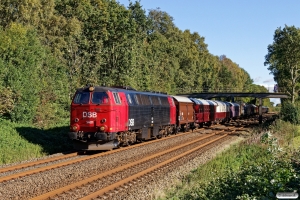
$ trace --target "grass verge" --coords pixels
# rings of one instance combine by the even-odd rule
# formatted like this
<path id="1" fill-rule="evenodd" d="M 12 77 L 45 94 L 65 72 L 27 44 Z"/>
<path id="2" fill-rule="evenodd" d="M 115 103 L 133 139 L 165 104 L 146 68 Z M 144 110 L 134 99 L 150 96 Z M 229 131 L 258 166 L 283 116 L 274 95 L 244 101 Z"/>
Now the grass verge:
<path id="1" fill-rule="evenodd" d="M 67 122 L 58 126 L 54 128 L 45 129 L 41 129 L 25 124 L 19 124 L 10 122 L 6 120 L 0 119 L 0 126 L 2 129 L 0 136 L 0 164 L 7 164 L 40 157 L 51 154 L 67 151 L 72 149 L 71 144 L 67 136 L 68 128 Z"/>
<path id="2" fill-rule="evenodd" d="M 299 142 L 298 137 L 294 138 L 292 137 L 298 134 L 299 127 L 278 120 L 269 126 L 269 131 L 264 130 L 253 134 L 254 135 L 241 143 L 234 145 L 224 152 L 220 153 L 216 158 L 200 166 L 182 179 L 181 183 L 166 191 L 165 197 L 159 199 L 276 199 L 276 192 L 291 192 L 300 188 L 299 171 L 300 173 L 300 151 L 296 149 Z M 294 148 L 291 148 L 291 142 Z M 285 133 L 281 133 L 284 129 Z"/>

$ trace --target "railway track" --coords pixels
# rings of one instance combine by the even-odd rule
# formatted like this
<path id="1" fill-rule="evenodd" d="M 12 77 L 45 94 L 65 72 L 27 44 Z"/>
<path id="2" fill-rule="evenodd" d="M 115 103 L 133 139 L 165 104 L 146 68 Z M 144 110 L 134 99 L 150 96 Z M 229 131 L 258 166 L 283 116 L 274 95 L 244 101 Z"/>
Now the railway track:
<path id="1" fill-rule="evenodd" d="M 83 162 L 83 161 L 101 157 L 116 153 L 122 151 L 140 147 L 149 144 L 158 142 L 172 138 L 174 138 L 182 136 L 183 135 L 178 134 L 177 135 L 173 135 L 168 137 L 162 138 L 159 140 L 155 140 L 149 141 L 146 143 L 134 144 L 136 145 L 119 148 L 112 151 L 108 151 L 97 154 L 90 156 L 80 156 L 80 153 L 77 152 L 59 156 L 49 158 L 32 162 L 6 167 L 0 168 L 0 183 L 6 181 L 13 179 L 31 175 L 36 173 L 61 167 L 68 165 L 74 164 L 78 162 Z M 1 174 L 6 172 L 15 171 L 16 171 L 19 170 L 23 172 L 21 172 L 6 176 L 1 177 Z M 42 165 L 58 162 L 56 161 L 62 161 L 57 164 L 54 164 L 46 167 Z M 184 134 L 188 134 L 193 132 L 187 132 Z M 205 129 L 203 128 L 199 129 L 197 131 Z M 35 169 L 30 169 L 31 167 L 35 167 Z"/>
<path id="2" fill-rule="evenodd" d="M 110 185 L 96 192 L 96 193 L 86 197 L 83 199 L 91 199 L 103 194 L 124 184 L 135 179 L 136 178 L 156 169 L 165 164 L 177 158 L 186 154 L 186 151 L 180 155 L 174 156 L 179 149 L 185 148 L 191 145 L 196 146 L 201 140 L 202 144 L 204 139 L 209 141 L 193 149 L 198 149 L 213 142 L 218 139 L 227 136 L 226 134 L 216 138 L 214 133 L 200 138 L 197 140 L 183 144 L 165 151 L 154 154 L 137 161 L 124 165 L 102 173 L 84 180 L 64 187 L 59 189 L 40 196 L 33 199 L 45 199 L 67 192 L 71 195 L 71 199 L 73 191 L 84 187 L 88 187 L 94 184 L 93 182 L 97 182 L 101 181 L 104 177 L 115 175 L 125 170 L 129 170 L 131 168 L 143 168 L 138 166 L 144 165 L 146 162 L 150 162 L 154 160 L 159 160 L 159 158 L 165 156 L 166 154 L 170 154 L 173 156 L 168 156 L 169 160 L 160 163 L 160 162 L 156 165 L 142 171 L 127 178 Z M 64 195 L 62 198 L 66 198 Z M 57 197 L 60 199 L 60 196 Z M 208 138 L 215 138 L 211 139 Z"/>
<path id="3" fill-rule="evenodd" d="M 88 161 L 96 163 L 100 157 L 107 157 L 109 156 L 113 158 L 115 154 L 120 154 L 131 151 L 138 152 L 140 148 L 147 148 L 145 146 L 152 145 L 157 146 L 157 144 L 171 139 L 175 139 L 181 136 L 179 140 L 172 145 L 167 145 L 172 147 L 172 150 L 159 150 L 153 154 L 149 153 L 144 156 L 137 156 L 137 160 L 126 160 L 126 162 L 117 163 L 113 166 L 109 166 L 110 170 L 106 169 L 102 171 L 95 172 L 95 174 L 89 175 L 87 174 L 85 178 L 90 176 L 89 180 L 77 181 L 75 185 L 71 181 L 61 184 L 57 184 L 57 187 L 45 188 L 41 189 L 37 188 L 31 193 L 26 195 L 26 191 L 19 192 L 21 193 L 17 196 L 20 197 L 39 199 L 46 199 L 57 195 L 58 193 L 63 196 L 53 197 L 56 199 L 73 199 L 78 194 L 74 194 L 74 186 L 76 191 L 81 190 L 77 187 L 85 186 L 82 188 L 95 188 L 91 182 L 103 182 L 103 178 L 108 177 L 115 177 L 116 180 L 131 180 L 132 178 L 138 176 L 136 174 L 150 172 L 161 167 L 159 164 L 148 172 L 146 166 L 155 166 L 155 162 L 165 157 L 169 157 L 169 159 L 176 158 L 180 151 L 190 151 L 185 149 L 190 149 L 191 147 L 198 148 L 206 141 L 209 141 L 213 138 L 219 137 L 219 134 L 225 131 L 230 131 L 233 127 L 228 128 L 221 130 L 215 130 L 216 134 L 207 134 L 197 138 L 197 132 L 184 134 L 186 137 L 190 134 L 194 134 L 194 136 L 185 140 L 182 140 L 183 133 L 169 137 L 151 141 L 115 150 L 87 156 L 78 156 L 76 153 L 57 157 L 53 157 L 48 160 L 44 160 L 0 169 L 0 199 L 2 193 L 1 186 L 6 185 L 13 185 L 15 181 L 26 182 L 26 177 L 30 177 L 34 174 L 40 174 L 46 171 L 58 170 L 65 167 L 74 168 L 78 163 L 82 163 Z M 127 175 L 119 175 L 123 173 L 127 174 L 134 169 L 145 169 L 139 172 Z M 111 190 L 112 185 L 109 190 L 106 188 L 110 186 L 103 186 L 103 188 L 98 188 L 97 190 L 101 189 L 102 191 Z M 20 172 L 12 173 L 16 170 L 24 170 Z M 70 197 L 64 197 L 67 195 L 63 192 L 67 192 Z M 51 165 L 43 166 L 42 165 L 47 163 Z M 12 195 L 13 199 L 19 199 Z M 205 129 L 200 129 L 197 131 L 202 131 Z M 25 169 L 34 167 L 34 169 Z M 163 163 L 166 161 L 162 161 L 159 163 Z M 95 184 L 99 186 L 103 184 Z M 41 194 L 41 195 L 36 197 L 34 196 Z M 55 164 L 51 164 L 52 161 Z M 117 182 L 115 184 L 121 184 Z"/>

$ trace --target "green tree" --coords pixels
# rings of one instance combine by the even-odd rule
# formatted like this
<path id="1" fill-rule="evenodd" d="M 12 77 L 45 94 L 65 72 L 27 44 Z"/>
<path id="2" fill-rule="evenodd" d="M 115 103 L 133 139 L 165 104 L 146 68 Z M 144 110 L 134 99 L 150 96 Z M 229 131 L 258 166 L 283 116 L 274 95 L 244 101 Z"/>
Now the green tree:
<path id="1" fill-rule="evenodd" d="M 43 47 L 38 39 L 35 31 L 18 23 L 11 23 L 6 30 L 0 31 L 0 66 L 4 70 L 0 72 L 3 79 L 2 84 L 2 88 L 8 88 L 8 94 L 12 94 L 5 104 L 9 109 L 9 113 L 7 113 L 13 121 L 33 121 L 39 101 L 39 97 L 38 95 L 41 89 L 39 82 L 40 82 L 39 72 L 40 72 L 43 60 L 45 57 Z"/>
<path id="2" fill-rule="evenodd" d="M 151 85 L 150 81 L 151 81 L 148 58 L 147 49 L 149 46 L 149 39 L 148 41 L 149 31 L 152 26 L 152 22 L 147 16 L 145 11 L 141 5 L 139 1 L 133 2 L 135 3 L 130 2 L 128 8 L 129 12 L 129 22 L 132 27 L 131 38 L 133 39 L 128 42 L 131 42 L 131 47 L 130 68 L 131 68 L 128 80 L 129 80 L 128 84 L 132 86 L 137 89 L 144 90 L 149 90 Z"/>
<path id="3" fill-rule="evenodd" d="M 292 98 L 290 99 L 293 104 L 296 98 L 300 88 L 299 81 L 300 75 L 299 70 L 300 72 L 300 30 L 294 26 L 289 26 L 285 25 L 283 29 L 280 27 L 276 29 L 274 35 L 273 44 L 268 45 L 268 53 L 265 57 L 265 63 L 264 61 L 265 66 L 268 65 L 268 68 L 274 76 L 274 78 L 278 83 L 279 87 L 290 94 Z"/>
<path id="4" fill-rule="evenodd" d="M 148 34 L 149 34 L 146 48 L 146 52 L 148 60 L 148 64 L 151 75 L 150 76 L 150 90 L 160 91 L 167 92 L 172 92 L 174 88 L 174 75 L 176 70 L 178 66 L 178 59 L 175 57 L 177 49 L 175 44 L 175 40 L 170 39 L 178 37 L 178 30 L 175 26 L 173 22 L 173 18 L 165 12 L 158 9 L 153 9 L 149 11 L 148 18 L 152 21 Z"/>

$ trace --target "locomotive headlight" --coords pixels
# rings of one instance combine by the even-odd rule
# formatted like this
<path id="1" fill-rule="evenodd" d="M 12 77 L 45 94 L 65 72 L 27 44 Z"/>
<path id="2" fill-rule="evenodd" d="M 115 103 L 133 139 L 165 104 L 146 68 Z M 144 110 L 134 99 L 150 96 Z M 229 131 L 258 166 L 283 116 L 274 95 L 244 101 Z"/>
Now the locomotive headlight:
<path id="1" fill-rule="evenodd" d="M 91 86 L 90 88 L 89 86 L 89 90 L 90 92 L 94 91 L 95 88 Z"/>
<path id="2" fill-rule="evenodd" d="M 101 118 L 101 123 L 105 123 L 106 121 L 106 119 L 104 117 L 102 120 Z"/>
<path id="3" fill-rule="evenodd" d="M 103 132 L 108 129 L 107 128 L 104 124 L 104 126 L 100 126 L 99 129 L 102 133 Z"/>
<path id="4" fill-rule="evenodd" d="M 77 124 L 72 125 L 70 126 L 70 130 L 75 132 L 78 131 L 79 131 L 79 125 Z"/>
<path id="5" fill-rule="evenodd" d="M 77 118 L 76 117 L 74 121 L 77 122 L 80 120 Z"/>

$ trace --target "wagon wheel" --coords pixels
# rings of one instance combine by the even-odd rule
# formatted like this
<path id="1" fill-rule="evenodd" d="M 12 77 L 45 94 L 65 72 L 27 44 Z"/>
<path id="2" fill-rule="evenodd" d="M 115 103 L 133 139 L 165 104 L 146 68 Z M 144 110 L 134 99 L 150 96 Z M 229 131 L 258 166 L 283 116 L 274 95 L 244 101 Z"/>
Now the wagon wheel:
<path id="1" fill-rule="evenodd" d="M 210 127 L 212 125 L 211 121 L 207 123 L 207 126 Z"/>
<path id="2" fill-rule="evenodd" d="M 184 126 L 184 132 L 188 132 L 190 129 L 190 127 L 188 123 Z"/>

